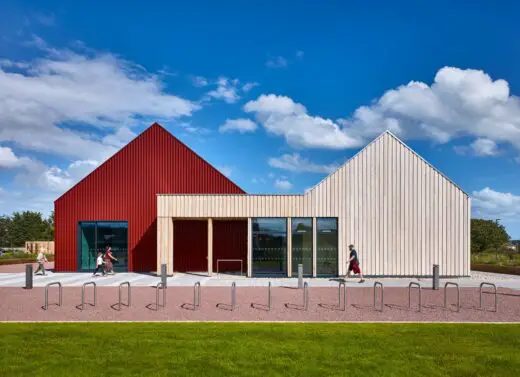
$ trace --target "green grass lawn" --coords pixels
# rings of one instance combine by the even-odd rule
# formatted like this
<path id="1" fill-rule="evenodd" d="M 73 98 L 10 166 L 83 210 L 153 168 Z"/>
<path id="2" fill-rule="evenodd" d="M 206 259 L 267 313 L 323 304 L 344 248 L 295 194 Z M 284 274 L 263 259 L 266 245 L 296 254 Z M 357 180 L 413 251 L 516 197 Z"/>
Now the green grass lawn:
<path id="1" fill-rule="evenodd" d="M 520 325 L 501 325 L 383 324 L 235 324 L 123 323 L 119 324 L 82 323 L 78 324 L 0 324 L 0 374 L 4 376 L 178 376 L 321 376 L 514 376 L 520 369 Z"/>

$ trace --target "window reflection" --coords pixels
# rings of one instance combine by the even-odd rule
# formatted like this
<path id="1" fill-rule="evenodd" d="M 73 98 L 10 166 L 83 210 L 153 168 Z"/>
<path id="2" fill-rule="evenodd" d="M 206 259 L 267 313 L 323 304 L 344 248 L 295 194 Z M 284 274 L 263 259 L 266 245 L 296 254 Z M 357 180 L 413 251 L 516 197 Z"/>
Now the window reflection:
<path id="1" fill-rule="evenodd" d="M 114 267 L 114 271 L 124 272 L 128 270 L 128 222 L 79 222 L 80 241 L 79 260 L 79 270 L 84 271 L 92 271 L 95 267 L 98 252 L 104 253 L 107 247 L 111 247 L 113 256 L 119 260 L 113 262 Z"/>
<path id="2" fill-rule="evenodd" d="M 252 221 L 253 260 L 252 269 L 254 275 L 287 275 L 287 223 L 285 218 L 253 218 Z"/>
<path id="3" fill-rule="evenodd" d="M 291 220 L 292 236 L 292 271 L 293 275 L 297 276 L 299 263 L 303 265 L 303 274 L 307 276 L 311 276 L 313 271 L 313 254 L 312 250 L 313 244 L 313 235 L 312 218 L 294 218 Z"/>
<path id="4" fill-rule="evenodd" d="M 336 218 L 317 218 L 317 251 L 316 255 L 317 261 L 317 276 L 338 276 L 338 224 Z"/>

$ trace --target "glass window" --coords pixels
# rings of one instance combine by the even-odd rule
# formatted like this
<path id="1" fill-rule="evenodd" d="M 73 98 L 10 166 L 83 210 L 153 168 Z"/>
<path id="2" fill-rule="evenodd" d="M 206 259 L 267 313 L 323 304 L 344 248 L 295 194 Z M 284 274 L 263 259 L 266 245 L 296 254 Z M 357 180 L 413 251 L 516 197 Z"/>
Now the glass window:
<path id="1" fill-rule="evenodd" d="M 104 252 L 109 245 L 112 249 L 112 255 L 119 260 L 113 262 L 114 271 L 123 272 L 128 270 L 128 222 L 79 222 L 79 228 L 80 238 L 79 257 L 80 262 L 79 265 L 79 271 L 91 271 L 95 269 L 96 261 L 98 252 Z"/>
<path id="2" fill-rule="evenodd" d="M 285 218 L 252 218 L 253 262 L 252 269 L 253 275 L 287 275 L 287 223 Z"/>
<path id="3" fill-rule="evenodd" d="M 292 234 L 292 271 L 293 275 L 297 276 L 298 270 L 298 264 L 303 264 L 303 272 L 304 276 L 312 276 L 313 268 L 313 254 L 312 250 L 313 244 L 313 233 L 312 218 L 293 218 L 291 222 Z"/>
<path id="4" fill-rule="evenodd" d="M 336 218 L 317 218 L 317 251 L 316 255 L 317 261 L 317 276 L 338 276 L 338 222 Z"/>

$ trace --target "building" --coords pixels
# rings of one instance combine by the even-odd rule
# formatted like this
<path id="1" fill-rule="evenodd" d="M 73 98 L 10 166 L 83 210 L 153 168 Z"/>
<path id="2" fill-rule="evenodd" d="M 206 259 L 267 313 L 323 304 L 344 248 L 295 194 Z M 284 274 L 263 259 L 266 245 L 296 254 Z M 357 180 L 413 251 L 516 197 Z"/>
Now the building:
<path id="1" fill-rule="evenodd" d="M 385 132 L 311 190 L 301 195 L 248 195 L 160 126 L 154 124 L 55 202 L 56 233 L 56 269 L 62 271 L 92 269 L 94 254 L 110 244 L 122 261 L 118 269 L 134 271 L 159 271 L 162 263 L 166 264 L 168 272 L 183 271 L 212 273 L 216 271 L 243 271 L 249 276 L 293 276 L 301 263 L 306 276 L 334 276 L 346 273 L 347 245 L 353 243 L 359 251 L 362 267 L 367 276 L 431 276 L 432 264 L 439 264 L 441 276 L 468 276 L 470 272 L 470 198 L 466 193 L 389 132 Z"/>

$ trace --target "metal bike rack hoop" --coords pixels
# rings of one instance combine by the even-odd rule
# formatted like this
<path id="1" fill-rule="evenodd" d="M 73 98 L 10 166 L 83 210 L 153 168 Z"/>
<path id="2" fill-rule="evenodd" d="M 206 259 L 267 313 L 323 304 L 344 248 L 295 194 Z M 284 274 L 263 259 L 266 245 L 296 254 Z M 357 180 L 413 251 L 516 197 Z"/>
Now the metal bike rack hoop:
<path id="1" fill-rule="evenodd" d="M 163 282 L 159 282 L 156 286 L 156 310 L 160 309 L 158 308 L 161 307 L 166 307 L 166 287 L 164 283 Z M 159 291 L 162 287 L 163 293 L 163 302 L 161 306 L 160 302 Z"/>
<path id="2" fill-rule="evenodd" d="M 346 311 L 347 305 L 347 295 L 346 286 L 345 282 L 339 282 L 338 289 L 338 306 L 341 310 Z M 344 296 L 343 303 L 343 307 L 341 307 L 341 288 L 343 288 L 343 298 Z"/>
<path id="3" fill-rule="evenodd" d="M 455 311 L 459 312 L 460 310 L 460 293 L 459 286 L 457 283 L 451 282 L 446 282 L 444 288 L 444 306 L 446 310 L 447 308 L 447 289 L 448 285 L 451 285 L 457 288 L 457 310 Z"/>
<path id="4" fill-rule="evenodd" d="M 121 310 L 121 306 L 123 305 L 129 307 L 130 307 L 131 303 L 131 287 L 130 282 L 126 281 L 119 284 L 119 300 L 118 304 L 119 306 L 119 310 Z M 128 288 L 127 289 L 127 304 L 122 304 L 122 295 L 121 291 L 123 286 L 125 286 L 125 284 Z"/>
<path id="5" fill-rule="evenodd" d="M 422 289 L 420 283 L 416 282 L 411 282 L 410 281 L 408 289 L 409 288 L 408 294 L 409 298 L 409 309 L 411 309 L 411 290 L 413 286 L 417 287 L 418 288 L 419 296 L 419 306 L 418 311 L 421 312 L 422 303 L 421 302 L 421 293 Z"/>
<path id="6" fill-rule="evenodd" d="M 194 295 L 193 302 L 194 310 L 197 310 L 197 308 L 200 308 L 201 296 L 201 286 L 200 282 L 196 282 L 194 285 Z"/>
<path id="7" fill-rule="evenodd" d="M 59 282 L 50 282 L 52 283 L 48 283 L 45 288 L 45 301 L 44 310 L 47 310 L 48 308 L 48 289 L 49 287 L 54 285 L 58 285 L 59 289 L 59 301 L 58 306 L 62 306 L 62 284 Z"/>
<path id="8" fill-rule="evenodd" d="M 96 306 L 97 298 L 97 286 L 95 282 L 91 281 L 83 284 L 82 289 L 82 297 L 81 310 L 84 310 L 85 304 L 85 289 L 87 285 L 93 285 L 94 289 L 94 301 L 91 305 L 95 307 Z"/>
<path id="9" fill-rule="evenodd" d="M 495 301 L 495 307 L 494 311 L 497 312 L 498 302 L 497 288 L 495 284 L 487 282 L 482 282 L 480 285 L 480 309 L 482 309 L 482 300 L 483 286 L 488 286 L 493 287 L 494 291 Z"/>
<path id="10" fill-rule="evenodd" d="M 381 292 L 380 307 L 380 311 L 382 312 L 384 308 L 384 288 L 382 283 L 380 282 L 376 282 L 374 283 L 373 294 L 373 304 L 374 310 L 376 307 L 376 287 L 379 286 L 381 287 Z"/>

